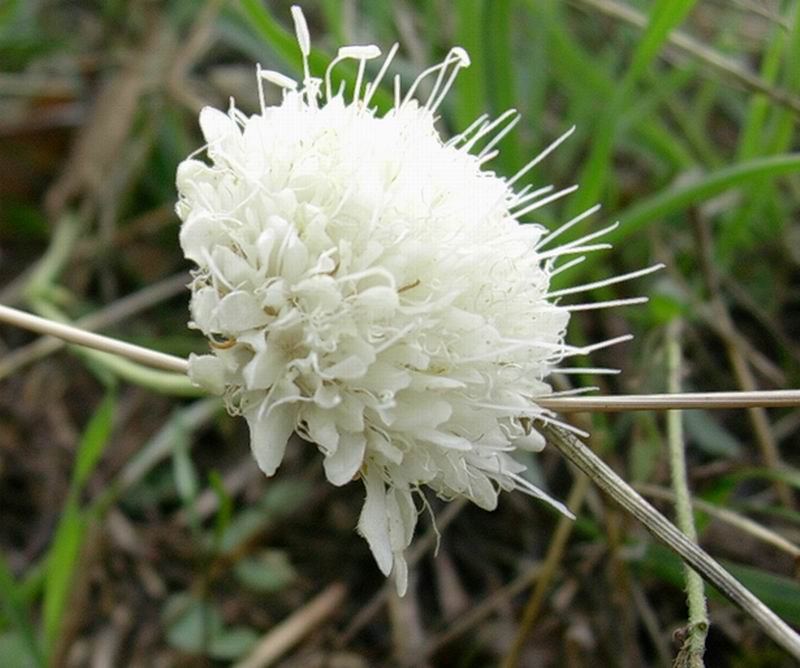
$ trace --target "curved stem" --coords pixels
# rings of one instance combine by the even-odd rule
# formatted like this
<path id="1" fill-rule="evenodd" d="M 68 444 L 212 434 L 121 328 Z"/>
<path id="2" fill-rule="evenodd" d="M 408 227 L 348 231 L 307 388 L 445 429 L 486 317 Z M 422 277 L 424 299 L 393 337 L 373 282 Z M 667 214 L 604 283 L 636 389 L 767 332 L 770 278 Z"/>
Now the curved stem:
<path id="1" fill-rule="evenodd" d="M 554 425 L 544 425 L 543 430 L 549 442 L 623 508 L 641 522 L 647 530 L 699 573 L 722 594 L 757 622 L 764 632 L 796 659 L 800 660 L 800 636 L 787 624 L 747 589 L 697 544 L 691 541 L 676 527 L 633 489 L 573 434 Z"/>

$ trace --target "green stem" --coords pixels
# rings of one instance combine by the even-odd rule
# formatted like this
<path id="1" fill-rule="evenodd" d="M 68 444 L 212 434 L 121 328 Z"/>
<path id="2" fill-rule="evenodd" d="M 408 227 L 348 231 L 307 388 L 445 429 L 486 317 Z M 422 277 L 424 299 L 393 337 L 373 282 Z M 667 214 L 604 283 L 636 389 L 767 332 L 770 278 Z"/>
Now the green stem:
<path id="1" fill-rule="evenodd" d="M 683 428 L 683 413 L 679 409 L 667 412 L 667 431 L 673 492 L 675 496 L 676 520 L 678 527 L 692 542 L 697 543 L 697 535 L 693 514 L 690 491 L 688 485 Z M 709 622 L 702 577 L 684 562 L 689 619 L 686 638 L 675 665 L 690 668 L 702 668 L 704 664 L 705 643 Z M 680 321 L 675 321 L 668 327 L 667 336 L 668 392 L 681 392 L 682 353 L 680 339 Z"/>

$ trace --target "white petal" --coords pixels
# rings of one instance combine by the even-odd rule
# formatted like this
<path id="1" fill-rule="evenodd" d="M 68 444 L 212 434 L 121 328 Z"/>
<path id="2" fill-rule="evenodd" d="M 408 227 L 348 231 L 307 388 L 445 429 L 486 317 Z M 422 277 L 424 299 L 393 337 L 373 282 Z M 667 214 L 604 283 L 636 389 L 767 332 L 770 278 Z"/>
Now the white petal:
<path id="1" fill-rule="evenodd" d="M 354 434 L 348 433 L 342 435 L 335 452 L 325 458 L 323 462 L 326 476 L 329 481 L 336 486 L 341 486 L 351 481 L 362 465 L 365 451 L 366 439 L 363 434 Z"/>
<path id="2" fill-rule="evenodd" d="M 219 332 L 219 324 L 216 314 L 216 310 L 219 303 L 219 296 L 216 290 L 210 286 L 201 288 L 193 294 L 190 305 L 190 309 L 194 325 L 207 335 L 213 332 Z"/>
<path id="3" fill-rule="evenodd" d="M 280 379 L 286 368 L 287 360 L 285 356 L 279 348 L 268 344 L 263 350 L 256 353 L 253 358 L 241 371 L 248 390 L 262 390 L 270 388 L 274 383 Z"/>
<path id="4" fill-rule="evenodd" d="M 432 429 L 424 429 L 417 432 L 419 437 L 437 445 L 450 449 L 468 451 L 473 449 L 472 443 L 468 440 L 451 433 Z"/>
<path id="5" fill-rule="evenodd" d="M 411 517 L 408 512 L 408 501 L 405 494 L 401 491 L 396 489 L 391 489 L 387 494 L 387 512 L 390 540 L 393 552 L 401 552 L 409 545 L 413 535 L 414 526 L 416 522 L 416 516 Z"/>
<path id="6" fill-rule="evenodd" d="M 364 480 L 366 491 L 366 499 L 359 518 L 358 531 L 367 541 L 378 566 L 382 573 L 387 576 L 391 573 L 393 561 L 393 556 L 390 543 L 386 513 L 386 497 L 384 483 L 379 471 L 375 466 L 368 468 L 364 476 Z"/>
<path id="7" fill-rule="evenodd" d="M 321 384 L 315 392 L 313 399 L 316 405 L 324 409 L 334 408 L 342 402 L 342 399 L 336 385 L 328 384 Z"/>
<path id="8" fill-rule="evenodd" d="M 397 498 L 399 511 L 403 519 L 403 524 L 406 534 L 404 539 L 406 546 L 409 546 L 413 538 L 414 532 L 416 527 L 418 514 L 411 493 L 410 489 L 406 488 L 401 489 L 397 487 L 395 494 Z"/>
<path id="9" fill-rule="evenodd" d="M 377 318 L 384 318 L 393 315 L 399 305 L 398 294 L 394 289 L 382 286 L 378 286 L 369 288 L 358 294 L 356 301 L 358 305 L 368 311 L 371 316 Z"/>
<path id="10" fill-rule="evenodd" d="M 381 434 L 370 430 L 367 435 L 368 439 L 368 447 L 372 452 L 376 452 L 383 456 L 390 462 L 394 464 L 401 464 L 403 461 L 403 451 L 393 444 L 385 439 Z"/>
<path id="11" fill-rule="evenodd" d="M 398 596 L 402 597 L 406 595 L 408 584 L 408 566 L 406 561 L 402 552 L 398 552 L 394 554 L 394 562 L 393 575 Z"/>
<path id="12" fill-rule="evenodd" d="M 212 393 L 218 395 L 223 393 L 225 389 L 225 370 L 222 361 L 213 355 L 200 355 L 190 354 L 189 358 L 188 375 L 192 383 Z"/>
<path id="13" fill-rule="evenodd" d="M 310 404 L 303 412 L 303 416 L 308 426 L 308 432 L 311 439 L 327 453 L 333 453 L 337 448 L 339 444 L 339 434 L 331 411 L 322 409 L 314 404 Z"/>
<path id="14" fill-rule="evenodd" d="M 246 415 L 251 435 L 251 449 L 260 468 L 268 476 L 273 476 L 283 459 L 287 442 L 294 430 L 296 424 L 297 408 L 296 404 L 284 403 L 264 411 L 259 418 L 259 409 L 255 410 Z"/>
<path id="15" fill-rule="evenodd" d="M 270 319 L 252 294 L 240 290 L 229 293 L 221 300 L 217 309 L 217 317 L 222 330 L 228 332 L 237 332 L 265 325 Z"/>
<path id="16" fill-rule="evenodd" d="M 347 379 L 356 379 L 365 375 L 368 368 L 366 363 L 359 356 L 353 355 L 327 368 L 325 372 L 330 378 Z"/>
<path id="17" fill-rule="evenodd" d="M 542 451 L 546 444 L 545 438 L 538 432 L 532 429 L 530 433 L 513 441 L 513 446 L 527 451 L 536 452 Z"/>
<path id="18" fill-rule="evenodd" d="M 388 391 L 394 393 L 409 386 L 412 381 L 412 375 L 406 370 L 379 360 L 371 364 L 360 385 L 375 392 Z"/>
<path id="19" fill-rule="evenodd" d="M 356 433 L 361 433 L 365 430 L 364 413 L 365 406 L 363 400 L 352 393 L 348 393 L 343 395 L 339 408 L 335 413 L 337 424 L 341 430 Z"/>
<path id="20" fill-rule="evenodd" d="M 390 424 L 394 429 L 403 430 L 411 430 L 436 427 L 450 418 L 452 411 L 450 403 L 441 399 L 433 399 L 422 394 L 412 395 L 404 393 L 402 397 L 398 397 L 398 405 L 393 409 L 386 411 L 391 420 Z"/>
<path id="21" fill-rule="evenodd" d="M 239 286 L 243 283 L 248 282 L 253 282 L 256 277 L 256 273 L 244 257 L 234 252 L 227 246 L 223 246 L 217 245 L 212 252 L 212 259 L 215 265 L 230 284 L 234 286 Z"/>
<path id="22" fill-rule="evenodd" d="M 303 242 L 295 236 L 288 242 L 281 259 L 281 274 L 288 281 L 293 282 L 299 279 L 308 268 L 309 258 L 308 250 Z"/>
<path id="23" fill-rule="evenodd" d="M 202 215 L 197 215 L 191 217 L 182 224 L 179 235 L 179 241 L 185 257 L 204 267 L 206 263 L 206 257 L 205 252 L 217 245 L 224 242 L 228 234 L 227 229 L 217 221 Z"/>
<path id="24" fill-rule="evenodd" d="M 199 121 L 205 139 L 209 146 L 207 152 L 214 158 L 230 149 L 231 141 L 240 137 L 240 132 L 235 122 L 226 114 L 216 109 L 209 107 L 205 107 L 201 110 Z"/>
<path id="25" fill-rule="evenodd" d="M 493 511 L 497 506 L 497 499 L 498 493 L 491 481 L 486 475 L 480 472 L 473 470 L 469 477 L 469 498 L 478 506 L 486 510 Z"/>

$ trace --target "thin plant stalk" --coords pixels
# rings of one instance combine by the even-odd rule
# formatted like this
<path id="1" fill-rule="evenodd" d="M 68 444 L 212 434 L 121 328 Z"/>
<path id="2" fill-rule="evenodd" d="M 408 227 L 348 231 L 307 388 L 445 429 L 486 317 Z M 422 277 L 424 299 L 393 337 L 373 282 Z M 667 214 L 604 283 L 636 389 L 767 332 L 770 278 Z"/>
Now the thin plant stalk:
<path id="1" fill-rule="evenodd" d="M 0 321 L 41 334 L 54 336 L 68 342 L 92 349 L 125 357 L 145 365 L 167 371 L 187 374 L 188 366 L 187 360 L 98 334 L 76 327 L 38 316 L 0 304 Z"/>
<path id="2" fill-rule="evenodd" d="M 642 411 L 649 410 L 747 408 L 758 407 L 800 407 L 800 389 L 744 392 L 709 392 L 665 394 L 599 396 L 570 396 L 537 398 L 536 403 L 543 408 L 560 413 Z M 76 326 L 37 316 L 8 306 L 0 305 L 0 321 L 44 335 L 54 336 L 67 342 L 131 359 L 141 364 L 165 371 L 186 374 L 188 370 L 188 361 L 178 357 L 88 331 Z"/>
<path id="3" fill-rule="evenodd" d="M 764 632 L 796 659 L 800 660 L 800 636 L 787 624 L 737 580 L 697 544 L 688 539 L 679 529 L 642 497 L 573 434 L 557 425 L 547 424 L 542 429 L 549 443 L 581 470 L 599 487 L 625 510 L 642 523 L 650 533 L 699 573 L 722 594 L 754 620 Z"/>
<path id="4" fill-rule="evenodd" d="M 688 481 L 683 428 L 683 413 L 679 409 L 667 412 L 667 435 L 672 484 L 675 500 L 676 521 L 679 528 L 691 542 L 697 544 L 697 533 L 694 520 Z M 707 606 L 702 579 L 699 574 L 684 562 L 688 611 L 688 624 L 684 641 L 674 666 L 690 668 L 704 668 L 705 641 L 709 626 Z M 668 389 L 670 393 L 679 393 L 681 389 L 682 357 L 680 338 L 680 321 L 675 321 L 667 328 L 667 349 Z"/>

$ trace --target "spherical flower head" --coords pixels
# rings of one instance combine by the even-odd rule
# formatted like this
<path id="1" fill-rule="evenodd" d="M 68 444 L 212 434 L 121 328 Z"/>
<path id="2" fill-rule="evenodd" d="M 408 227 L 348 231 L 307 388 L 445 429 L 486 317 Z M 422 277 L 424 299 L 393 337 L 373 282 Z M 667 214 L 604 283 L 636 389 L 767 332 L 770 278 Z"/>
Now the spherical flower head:
<path id="1" fill-rule="evenodd" d="M 308 72 L 308 33 L 300 11 L 293 11 L 306 67 L 302 86 L 282 74 L 258 70 L 262 112 L 249 117 L 233 107 L 226 113 L 206 107 L 199 116 L 209 162 L 189 158 L 178 167 L 180 239 L 185 256 L 197 265 L 193 275 L 190 325 L 208 337 L 212 353 L 189 359 L 192 381 L 224 396 L 228 411 L 248 420 L 253 454 L 266 476 L 276 473 L 293 432 L 318 446 L 328 481 L 339 486 L 360 478 L 367 491 L 358 526 L 383 574 L 394 573 L 400 592 L 407 586 L 405 552 L 414 534 L 423 485 L 445 500 L 463 496 L 488 511 L 496 507 L 499 490 L 521 489 L 568 511 L 520 475 L 524 468 L 514 457 L 515 450 L 539 451 L 545 444 L 535 425 L 554 417 L 536 401 L 552 392 L 545 379 L 572 349 L 563 342 L 570 311 L 548 295 L 555 260 L 563 253 L 580 253 L 580 243 L 555 251 L 542 248 L 552 237 L 540 225 L 520 223 L 519 218 L 553 198 L 549 189 L 514 191 L 515 179 L 505 179 L 486 169 L 495 144 L 516 121 L 510 113 L 491 123 L 483 117 L 462 134 L 445 142 L 435 127 L 436 111 L 459 68 L 469 64 L 465 51 L 455 48 L 442 63 L 426 71 L 402 98 L 397 84 L 395 107 L 381 116 L 370 101 L 397 47 L 391 51 L 375 81 L 363 86 L 364 62 L 380 53 L 374 46 L 343 48 L 322 80 Z M 331 90 L 331 70 L 344 58 L 358 61 L 358 77 L 351 90 Z M 283 88 L 280 105 L 264 105 L 264 81 Z M 414 96 L 425 77 L 432 85 L 424 102 Z"/>

